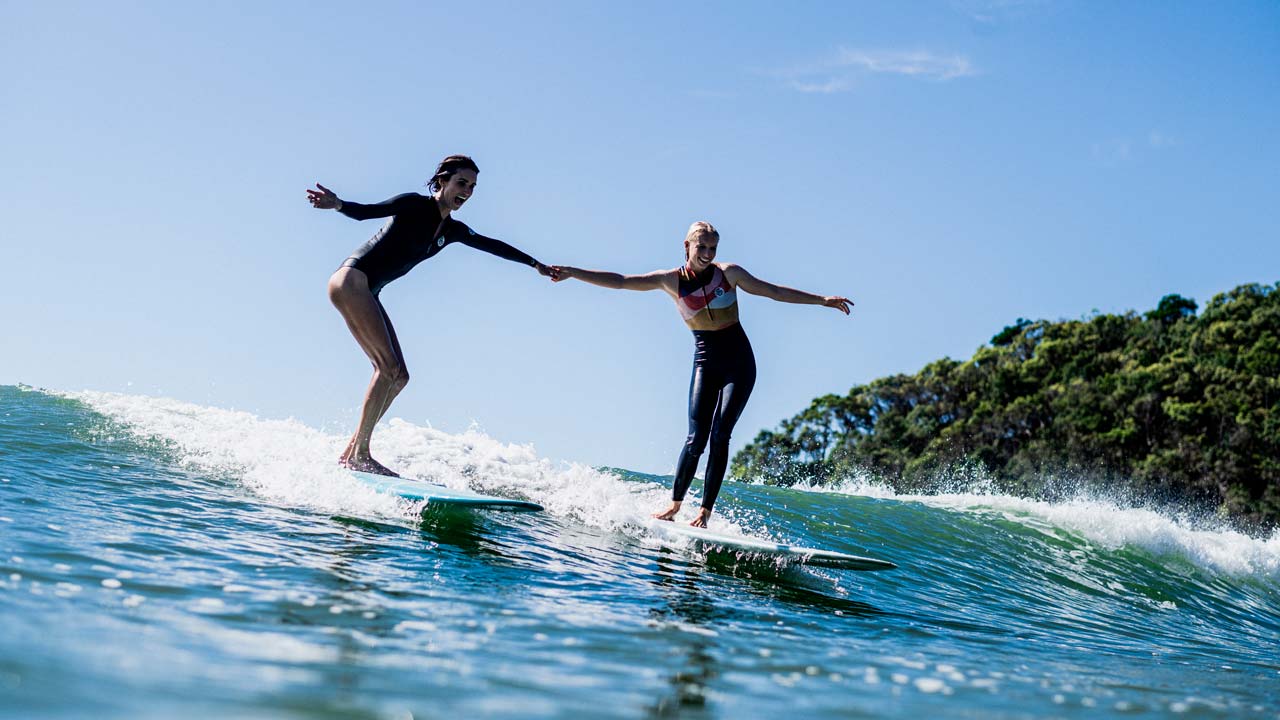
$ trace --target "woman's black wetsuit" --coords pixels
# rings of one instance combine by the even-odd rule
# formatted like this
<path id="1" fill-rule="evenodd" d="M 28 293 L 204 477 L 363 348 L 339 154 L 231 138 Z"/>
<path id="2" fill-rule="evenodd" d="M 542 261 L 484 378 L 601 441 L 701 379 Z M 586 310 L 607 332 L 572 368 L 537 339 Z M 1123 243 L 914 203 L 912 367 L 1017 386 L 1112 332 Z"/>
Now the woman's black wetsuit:
<path id="1" fill-rule="evenodd" d="M 385 285 L 409 272 L 417 264 L 431 257 L 451 243 L 458 242 L 509 260 L 532 266 L 538 264 L 534 258 L 501 241 L 477 234 L 466 225 L 450 217 L 443 220 L 435 197 L 406 193 L 377 204 L 365 204 L 343 201 L 339 213 L 358 220 L 387 217 L 391 218 L 372 238 L 357 249 L 341 266 L 359 269 L 368 277 L 370 290 L 376 296 Z"/>
<path id="2" fill-rule="evenodd" d="M 736 292 L 719 267 L 714 265 L 700 276 L 693 276 L 681 269 L 677 307 L 693 332 L 695 343 L 694 363 L 689 396 L 689 432 L 678 461 L 673 489 L 673 500 L 682 501 L 692 480 L 701 455 L 709 439 L 711 444 L 705 475 L 702 508 L 712 510 L 727 467 L 731 433 L 749 398 L 756 378 L 756 364 L 750 343 L 737 318 Z M 719 326 L 731 319 L 733 324 L 714 330 L 703 330 L 698 327 Z"/>

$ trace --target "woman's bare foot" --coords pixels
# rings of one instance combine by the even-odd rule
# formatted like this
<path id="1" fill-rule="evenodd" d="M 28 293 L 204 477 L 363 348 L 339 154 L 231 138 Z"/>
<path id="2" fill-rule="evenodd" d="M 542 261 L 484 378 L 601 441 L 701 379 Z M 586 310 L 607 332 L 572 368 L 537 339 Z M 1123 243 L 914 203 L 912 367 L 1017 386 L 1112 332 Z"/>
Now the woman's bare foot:
<path id="1" fill-rule="evenodd" d="M 704 508 L 700 510 L 698 517 L 691 521 L 690 524 L 692 527 L 703 528 L 707 528 L 709 519 L 712 511 Z"/>
<path id="2" fill-rule="evenodd" d="M 375 460 L 371 457 L 367 456 L 363 458 L 347 457 L 339 459 L 338 464 L 343 467 L 351 470 L 392 477 L 400 477 L 398 474 Z"/>
<path id="3" fill-rule="evenodd" d="M 672 505 L 665 511 L 652 515 L 653 518 L 666 521 L 672 521 L 679 511 L 682 503 L 678 501 L 673 501 Z"/>

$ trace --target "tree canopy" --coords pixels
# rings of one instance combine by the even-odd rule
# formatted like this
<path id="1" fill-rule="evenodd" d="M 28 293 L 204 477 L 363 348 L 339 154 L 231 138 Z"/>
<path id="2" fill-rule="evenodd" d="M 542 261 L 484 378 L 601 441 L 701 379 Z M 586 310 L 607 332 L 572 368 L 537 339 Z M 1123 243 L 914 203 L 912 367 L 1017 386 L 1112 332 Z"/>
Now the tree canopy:
<path id="1" fill-rule="evenodd" d="M 1250 284 L 1213 297 L 1199 315 L 1194 300 L 1168 294 L 1149 313 L 1096 314 L 1079 320 L 1016 320 L 963 362 L 943 357 L 914 374 L 894 375 L 853 387 L 846 395 L 825 395 L 774 430 L 763 431 L 734 457 L 733 477 L 786 485 L 801 481 L 822 483 L 869 472 L 900 491 L 931 492 L 957 468 L 976 469 L 1004 491 L 1030 496 L 1049 496 L 1084 483 L 1123 491 L 1132 497 L 1208 507 L 1246 527 L 1275 528 L 1280 519 L 1280 285 Z"/>

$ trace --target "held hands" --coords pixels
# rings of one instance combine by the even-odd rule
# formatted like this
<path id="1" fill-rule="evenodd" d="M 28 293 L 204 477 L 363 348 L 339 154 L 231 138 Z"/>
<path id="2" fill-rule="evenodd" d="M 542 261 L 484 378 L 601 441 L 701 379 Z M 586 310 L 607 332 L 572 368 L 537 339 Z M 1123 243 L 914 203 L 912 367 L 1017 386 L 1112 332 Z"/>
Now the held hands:
<path id="1" fill-rule="evenodd" d="M 549 275 L 555 283 L 566 279 L 570 279 L 574 277 L 573 272 L 575 268 L 564 266 L 553 266 L 550 268 L 551 274 Z"/>
<path id="2" fill-rule="evenodd" d="M 550 278 L 554 283 L 564 279 L 562 267 L 556 266 L 548 266 L 535 261 L 535 269 L 542 275 Z"/>
<path id="3" fill-rule="evenodd" d="M 316 190 L 311 189 L 307 189 L 308 199 L 314 208 L 319 209 L 335 209 L 340 208 L 341 202 L 335 193 L 316 182 Z"/>
<path id="4" fill-rule="evenodd" d="M 822 305 L 840 310 L 848 316 L 854 303 L 846 298 L 837 296 L 827 296 L 822 298 Z"/>

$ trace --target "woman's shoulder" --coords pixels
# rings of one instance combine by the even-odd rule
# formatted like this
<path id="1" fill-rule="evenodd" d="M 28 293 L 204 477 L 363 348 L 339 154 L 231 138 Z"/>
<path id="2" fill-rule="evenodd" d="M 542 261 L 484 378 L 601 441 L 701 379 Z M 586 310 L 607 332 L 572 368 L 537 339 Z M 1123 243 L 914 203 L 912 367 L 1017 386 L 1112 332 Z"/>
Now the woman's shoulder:
<path id="1" fill-rule="evenodd" d="M 428 222 L 438 222 L 440 218 L 440 211 L 433 195 L 425 195 L 415 192 L 407 192 L 394 197 L 391 202 L 397 209 L 397 214 L 410 215 L 421 218 Z"/>
<path id="2" fill-rule="evenodd" d="M 424 207 L 430 204 L 434 205 L 434 197 L 429 195 L 424 195 L 411 191 L 398 194 L 390 198 L 387 202 L 408 207 Z"/>
<path id="3" fill-rule="evenodd" d="M 722 276 L 729 284 L 736 287 L 745 278 L 751 278 L 750 274 L 741 266 L 735 263 L 725 262 L 713 263 L 720 269 Z"/>
<path id="4" fill-rule="evenodd" d="M 422 200 L 432 199 L 414 192 L 406 192 L 391 197 L 381 203 L 383 206 L 390 206 L 397 210 L 397 214 L 402 213 L 406 211 L 417 210 L 425 206 Z"/>
<path id="5" fill-rule="evenodd" d="M 477 234 L 471 227 L 464 222 L 455 218 L 451 215 L 445 219 L 446 227 L 446 232 L 450 237 L 459 236 L 471 236 Z"/>

